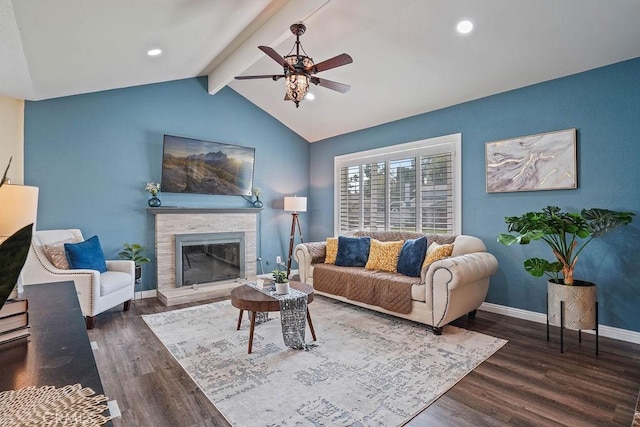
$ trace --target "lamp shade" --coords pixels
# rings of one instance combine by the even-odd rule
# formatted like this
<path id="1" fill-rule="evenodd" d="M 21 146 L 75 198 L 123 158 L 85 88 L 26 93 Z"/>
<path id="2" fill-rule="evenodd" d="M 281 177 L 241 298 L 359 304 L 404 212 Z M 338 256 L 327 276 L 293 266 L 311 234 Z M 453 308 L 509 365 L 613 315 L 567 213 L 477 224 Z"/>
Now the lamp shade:
<path id="1" fill-rule="evenodd" d="M 16 185 L 3 185 L 0 189 L 0 236 L 7 237 L 12 235 L 26 225 L 33 223 L 35 228 L 37 216 L 38 195 L 39 191 L 39 187 Z"/>
<path id="2" fill-rule="evenodd" d="M 284 210 L 290 212 L 306 212 L 307 208 L 307 197 L 292 197 L 288 196 L 284 198 Z"/>

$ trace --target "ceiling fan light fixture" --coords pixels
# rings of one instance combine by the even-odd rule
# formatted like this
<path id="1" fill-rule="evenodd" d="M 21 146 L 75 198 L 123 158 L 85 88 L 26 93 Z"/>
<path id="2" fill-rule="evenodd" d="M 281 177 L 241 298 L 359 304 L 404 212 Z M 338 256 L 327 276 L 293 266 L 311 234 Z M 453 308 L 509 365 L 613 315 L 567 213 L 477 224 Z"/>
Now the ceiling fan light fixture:
<path id="1" fill-rule="evenodd" d="M 273 48 L 262 45 L 257 47 L 265 54 L 283 67 L 282 74 L 268 75 L 238 76 L 234 78 L 239 80 L 271 78 L 274 82 L 284 77 L 286 91 L 284 101 L 294 101 L 297 109 L 302 99 L 313 99 L 313 95 L 307 96 L 309 89 L 310 83 L 342 93 L 349 92 L 351 86 L 319 78 L 314 74 L 352 63 L 352 59 L 348 54 L 344 53 L 320 62 L 316 64 L 306 53 L 302 47 L 299 38 L 307 30 L 303 22 L 297 22 L 290 26 L 291 32 L 297 37 L 292 49 L 287 56 L 281 56 Z"/>
<path id="2" fill-rule="evenodd" d="M 285 78 L 286 84 L 286 93 L 289 99 L 293 101 L 296 105 L 296 108 L 299 107 L 299 103 L 304 99 L 309 89 L 309 85 L 310 81 L 309 76 L 304 74 L 290 74 Z"/>
<path id="3" fill-rule="evenodd" d="M 305 72 L 301 72 L 301 70 L 312 67 L 315 63 L 309 57 L 297 54 L 287 56 L 283 59 L 297 71 L 293 72 L 287 69 L 285 71 L 285 75 L 286 93 L 287 97 L 295 103 L 297 108 L 299 107 L 299 103 L 304 99 L 309 89 L 310 83 L 310 76 Z"/>

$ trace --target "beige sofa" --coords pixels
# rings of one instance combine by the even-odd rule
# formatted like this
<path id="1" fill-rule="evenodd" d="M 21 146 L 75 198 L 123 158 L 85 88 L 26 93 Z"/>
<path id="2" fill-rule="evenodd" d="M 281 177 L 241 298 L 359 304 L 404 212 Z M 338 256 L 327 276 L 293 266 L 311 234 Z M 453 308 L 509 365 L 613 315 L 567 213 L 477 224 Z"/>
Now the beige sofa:
<path id="1" fill-rule="evenodd" d="M 326 252 L 326 242 L 301 243 L 294 249 L 294 256 L 299 265 L 300 281 L 313 285 L 315 289 L 315 293 L 374 310 L 422 323 L 431 326 L 435 334 L 441 334 L 444 326 L 463 315 L 475 316 L 475 311 L 485 299 L 488 289 L 490 276 L 497 271 L 498 263 L 495 257 L 486 251 L 484 243 L 476 237 L 465 235 L 432 235 L 427 235 L 428 243 L 448 244 L 453 243 L 453 251 L 450 257 L 436 261 L 421 270 L 420 277 L 411 277 L 391 272 L 369 271 L 362 267 L 341 267 L 324 263 Z M 386 293 L 384 282 L 410 292 L 410 307 L 404 312 L 393 311 L 376 304 L 349 298 L 336 292 L 327 292 L 322 290 L 339 288 L 344 285 L 357 289 L 375 284 Z M 405 232 L 373 232 L 360 231 L 348 234 L 357 237 L 368 236 L 384 242 L 419 238 L 424 234 Z M 314 274 L 317 278 L 314 285 Z M 319 284 L 318 278 L 324 282 Z"/>

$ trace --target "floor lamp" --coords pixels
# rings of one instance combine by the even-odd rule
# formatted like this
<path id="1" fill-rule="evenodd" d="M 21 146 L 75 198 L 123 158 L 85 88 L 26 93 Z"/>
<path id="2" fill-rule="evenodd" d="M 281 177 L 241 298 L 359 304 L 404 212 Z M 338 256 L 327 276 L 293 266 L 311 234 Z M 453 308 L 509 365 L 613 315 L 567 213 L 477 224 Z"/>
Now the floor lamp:
<path id="1" fill-rule="evenodd" d="M 37 215 L 38 198 L 39 188 L 31 186 L 4 184 L 0 189 L 0 242 L 5 240 L 28 224 L 33 224 L 33 230 L 35 230 Z M 18 292 L 22 292 L 22 272 L 18 279 Z"/>
<path id="2" fill-rule="evenodd" d="M 292 257 L 294 245 L 294 241 L 296 228 L 300 237 L 300 242 L 303 242 L 302 234 L 298 216 L 299 212 L 306 212 L 307 208 L 307 197 L 297 197 L 284 197 L 284 210 L 288 212 L 292 212 L 292 218 L 289 248 L 287 266 L 287 276 L 288 278 L 291 270 Z"/>

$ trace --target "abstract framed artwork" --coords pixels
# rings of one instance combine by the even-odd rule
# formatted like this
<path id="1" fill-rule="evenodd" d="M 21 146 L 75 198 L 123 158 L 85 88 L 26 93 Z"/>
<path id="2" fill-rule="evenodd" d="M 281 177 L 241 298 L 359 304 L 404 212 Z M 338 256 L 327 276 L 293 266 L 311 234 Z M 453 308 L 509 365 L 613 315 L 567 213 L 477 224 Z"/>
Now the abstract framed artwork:
<path id="1" fill-rule="evenodd" d="M 577 188 L 576 135 L 576 128 L 489 142 L 486 143 L 486 193 L 571 189 Z"/>

